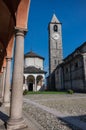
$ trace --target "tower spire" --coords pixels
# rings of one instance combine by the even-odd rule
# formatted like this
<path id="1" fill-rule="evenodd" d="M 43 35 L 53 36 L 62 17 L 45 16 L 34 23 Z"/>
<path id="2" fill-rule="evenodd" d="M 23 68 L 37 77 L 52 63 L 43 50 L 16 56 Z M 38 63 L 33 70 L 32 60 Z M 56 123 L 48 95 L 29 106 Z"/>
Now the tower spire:
<path id="1" fill-rule="evenodd" d="M 55 14 L 54 12 L 51 22 L 56 23 L 60 23 L 60 22 L 57 18 Z"/>

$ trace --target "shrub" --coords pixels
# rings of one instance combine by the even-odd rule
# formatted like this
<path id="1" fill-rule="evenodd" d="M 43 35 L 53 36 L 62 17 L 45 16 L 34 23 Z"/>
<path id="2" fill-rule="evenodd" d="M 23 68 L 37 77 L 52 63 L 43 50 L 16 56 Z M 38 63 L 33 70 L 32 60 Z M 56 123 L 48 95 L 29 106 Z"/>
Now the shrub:
<path id="1" fill-rule="evenodd" d="M 66 91 L 70 94 L 73 94 L 74 92 L 74 91 L 70 89 Z"/>
<path id="2" fill-rule="evenodd" d="M 23 95 L 27 95 L 28 91 L 26 88 L 23 92 Z"/>

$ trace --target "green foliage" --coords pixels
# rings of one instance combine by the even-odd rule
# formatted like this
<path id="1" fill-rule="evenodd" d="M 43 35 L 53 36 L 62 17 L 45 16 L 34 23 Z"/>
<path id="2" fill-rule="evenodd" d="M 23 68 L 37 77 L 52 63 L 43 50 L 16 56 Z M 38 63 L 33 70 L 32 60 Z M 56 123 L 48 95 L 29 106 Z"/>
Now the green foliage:
<path id="1" fill-rule="evenodd" d="M 67 92 L 63 91 L 40 91 L 34 92 L 28 91 L 27 95 L 28 94 L 67 94 Z"/>
<path id="2" fill-rule="evenodd" d="M 27 95 L 28 94 L 28 90 L 25 89 L 23 92 L 23 95 Z"/>
<path id="3" fill-rule="evenodd" d="M 73 94 L 74 92 L 74 91 L 70 89 L 66 91 L 70 94 Z"/>
<path id="4" fill-rule="evenodd" d="M 38 92 L 29 91 L 25 89 L 23 92 L 23 95 L 34 94 L 73 94 L 75 92 L 73 90 L 69 89 L 66 91 L 36 91 Z"/>

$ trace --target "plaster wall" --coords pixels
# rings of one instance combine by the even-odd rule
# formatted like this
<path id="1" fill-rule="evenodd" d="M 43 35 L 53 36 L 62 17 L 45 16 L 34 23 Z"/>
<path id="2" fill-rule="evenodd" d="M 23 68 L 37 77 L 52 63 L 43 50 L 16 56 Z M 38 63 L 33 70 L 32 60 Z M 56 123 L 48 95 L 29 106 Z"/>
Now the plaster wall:
<path id="1" fill-rule="evenodd" d="M 26 68 L 28 66 L 35 66 L 37 68 L 41 68 L 39 69 L 43 70 L 43 60 L 39 58 L 35 58 L 33 57 L 31 58 L 25 58 L 25 64 Z"/>

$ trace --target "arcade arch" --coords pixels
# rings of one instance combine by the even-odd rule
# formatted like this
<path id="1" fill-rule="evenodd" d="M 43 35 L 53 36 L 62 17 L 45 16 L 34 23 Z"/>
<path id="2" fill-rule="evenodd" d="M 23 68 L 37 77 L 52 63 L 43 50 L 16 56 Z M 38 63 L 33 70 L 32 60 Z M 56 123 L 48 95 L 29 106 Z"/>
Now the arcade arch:
<path id="1" fill-rule="evenodd" d="M 43 85 L 43 76 L 42 75 L 38 75 L 36 78 L 37 87 L 37 91 L 39 91 Z"/>
<path id="2" fill-rule="evenodd" d="M 24 79 L 23 86 L 23 90 L 27 89 L 29 91 L 39 91 L 43 89 L 44 81 L 45 77 L 44 74 L 29 74 L 25 75 L 24 73 Z"/>

